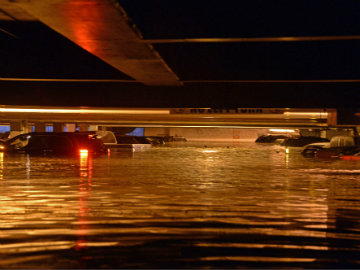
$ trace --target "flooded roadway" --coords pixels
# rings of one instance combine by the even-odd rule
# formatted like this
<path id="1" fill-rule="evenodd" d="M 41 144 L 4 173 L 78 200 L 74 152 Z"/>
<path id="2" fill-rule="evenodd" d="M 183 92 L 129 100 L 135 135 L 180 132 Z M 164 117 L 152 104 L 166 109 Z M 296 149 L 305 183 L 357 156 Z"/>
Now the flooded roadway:
<path id="1" fill-rule="evenodd" d="M 24 155 L 0 155 L 0 268 L 240 268 L 360 268 L 360 161 L 329 161 L 307 159 L 301 156 L 299 148 L 290 148 L 287 154 L 284 147 L 249 143 L 226 144 L 216 143 L 192 143 L 188 142 L 159 147 L 136 153 L 113 153 L 99 157 L 83 155 L 71 158 L 59 157 L 36 157 Z"/>

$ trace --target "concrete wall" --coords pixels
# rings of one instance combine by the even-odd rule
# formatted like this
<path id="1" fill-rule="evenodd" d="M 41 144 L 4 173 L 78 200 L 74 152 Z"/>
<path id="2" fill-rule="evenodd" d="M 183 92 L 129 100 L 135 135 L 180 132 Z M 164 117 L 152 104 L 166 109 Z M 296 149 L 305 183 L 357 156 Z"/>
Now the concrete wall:
<path id="1" fill-rule="evenodd" d="M 318 129 L 307 129 L 309 130 L 304 129 L 300 132 L 302 136 L 315 136 L 330 139 L 335 136 L 352 136 L 356 135 L 353 128 L 330 128 L 322 130 Z"/>
<path id="2" fill-rule="evenodd" d="M 244 128 L 207 128 L 202 128 L 145 128 L 145 136 L 157 136 L 166 134 L 172 136 L 180 136 L 185 137 L 189 141 L 254 141 L 259 136 L 266 133 L 268 129 Z"/>

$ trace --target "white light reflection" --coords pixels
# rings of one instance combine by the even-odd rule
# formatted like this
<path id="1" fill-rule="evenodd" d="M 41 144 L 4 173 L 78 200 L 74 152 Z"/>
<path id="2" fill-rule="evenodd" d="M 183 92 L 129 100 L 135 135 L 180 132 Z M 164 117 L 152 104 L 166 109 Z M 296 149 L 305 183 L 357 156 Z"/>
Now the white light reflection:
<path id="1" fill-rule="evenodd" d="M 285 166 L 287 170 L 289 167 L 289 155 L 290 151 L 289 148 L 286 148 L 285 151 Z"/>
<path id="2" fill-rule="evenodd" d="M 319 118 L 323 119 L 328 117 L 328 113 L 326 112 L 284 112 L 284 115 L 287 116 L 297 116 L 306 117 L 315 118 Z"/>
<path id="3" fill-rule="evenodd" d="M 291 129 L 269 129 L 270 132 L 279 132 L 288 133 L 292 133 L 296 132 L 295 130 Z"/>
<path id="4" fill-rule="evenodd" d="M 204 150 L 201 152 L 206 153 L 215 153 L 218 151 L 216 150 Z"/>
<path id="5" fill-rule="evenodd" d="M 28 154 L 26 157 L 26 179 L 30 179 L 31 166 L 30 157 Z"/>

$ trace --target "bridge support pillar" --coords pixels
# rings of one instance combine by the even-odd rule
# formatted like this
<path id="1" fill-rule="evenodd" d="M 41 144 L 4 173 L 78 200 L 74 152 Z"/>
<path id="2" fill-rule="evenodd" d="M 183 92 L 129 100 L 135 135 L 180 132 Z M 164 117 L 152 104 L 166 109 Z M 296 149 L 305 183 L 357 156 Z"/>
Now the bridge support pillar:
<path id="1" fill-rule="evenodd" d="M 79 124 L 78 127 L 79 127 L 79 131 L 89 131 L 89 125 L 87 124 Z"/>
<path id="2" fill-rule="evenodd" d="M 69 124 L 65 124 L 66 130 L 68 132 L 75 132 L 76 130 L 76 125 L 73 123 L 67 123 Z"/>
<path id="3" fill-rule="evenodd" d="M 98 126 L 96 125 L 89 125 L 89 131 L 97 131 L 98 130 Z"/>
<path id="4" fill-rule="evenodd" d="M 35 122 L 35 132 L 46 132 L 46 126 L 44 122 Z"/>
<path id="5" fill-rule="evenodd" d="M 355 129 L 357 134 L 354 135 L 357 136 L 360 134 L 360 126 L 356 126 Z"/>
<path id="6" fill-rule="evenodd" d="M 53 123 L 53 132 L 64 132 L 64 130 L 65 124 L 63 123 Z"/>
<path id="7" fill-rule="evenodd" d="M 29 125 L 28 127 L 28 122 L 26 120 L 22 120 L 22 121 L 11 122 L 10 125 L 10 131 L 9 138 L 11 138 L 18 135 L 24 133 L 26 133 L 30 132 Z"/>

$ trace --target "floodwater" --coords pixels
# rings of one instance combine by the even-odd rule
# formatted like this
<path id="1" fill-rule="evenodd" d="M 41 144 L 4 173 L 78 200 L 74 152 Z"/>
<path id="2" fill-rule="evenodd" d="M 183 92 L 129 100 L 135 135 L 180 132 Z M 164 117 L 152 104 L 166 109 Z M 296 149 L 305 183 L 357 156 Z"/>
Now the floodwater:
<path id="1" fill-rule="evenodd" d="M 0 268 L 62 269 L 67 268 L 196 268 L 360 268 L 360 161 L 318 160 L 303 158 L 300 153 L 301 148 L 285 148 L 274 145 L 259 145 L 251 142 L 231 144 L 186 142 L 157 147 L 141 152 L 130 153 L 122 152 L 96 157 L 83 154 L 76 157 L 41 157 L 0 154 Z"/>

